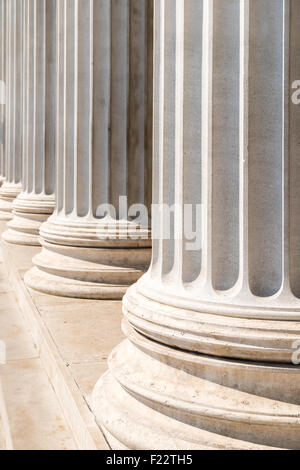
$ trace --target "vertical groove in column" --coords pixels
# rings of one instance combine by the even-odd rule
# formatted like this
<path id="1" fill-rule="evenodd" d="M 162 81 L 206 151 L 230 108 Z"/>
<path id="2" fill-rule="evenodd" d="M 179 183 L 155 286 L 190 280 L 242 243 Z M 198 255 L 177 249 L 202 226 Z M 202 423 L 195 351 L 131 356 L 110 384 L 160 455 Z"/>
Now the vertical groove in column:
<path id="1" fill-rule="evenodd" d="M 33 156 L 34 174 L 34 185 L 33 190 L 35 194 L 39 194 L 43 192 L 44 171 L 45 159 L 45 93 L 46 95 L 45 82 L 46 78 L 45 71 L 45 17 L 45 0 L 35 0 L 34 10 L 35 26 L 35 42 L 34 49 L 35 63 L 34 67 L 35 83 L 34 89 L 35 97 L 34 99 L 35 103 L 34 124 L 35 130 L 35 151 Z"/>
<path id="2" fill-rule="evenodd" d="M 11 77 L 11 29 L 10 16 L 11 5 L 7 0 L 6 7 L 6 43 L 5 41 L 6 47 L 5 46 L 6 56 L 6 100 L 5 121 L 6 119 L 5 137 L 6 147 L 5 152 L 6 174 L 6 180 L 9 181 L 9 165 L 10 145 L 10 135 L 11 131 L 10 122 L 10 107 Z"/>
<path id="3" fill-rule="evenodd" d="M 164 0 L 156 0 L 154 3 L 154 22 L 155 30 L 153 43 L 154 47 L 153 74 L 154 85 L 153 90 L 153 204 L 154 210 L 152 214 L 152 262 L 150 272 L 152 278 L 160 281 L 162 270 L 162 229 L 163 225 L 162 214 L 158 211 L 159 207 L 162 202 L 162 177 L 161 166 L 163 161 L 164 119 L 164 50 L 165 46 L 164 41 Z"/>
<path id="4" fill-rule="evenodd" d="M 75 202 L 74 185 L 76 180 L 75 165 L 76 152 L 77 108 L 77 38 L 76 31 L 77 27 L 76 20 L 78 19 L 76 13 L 78 6 L 78 0 L 65 0 L 65 23 L 63 27 L 65 31 L 65 38 L 66 44 L 64 62 L 64 87 L 65 111 L 65 126 L 64 171 L 64 177 L 65 181 L 64 188 L 64 210 L 66 215 L 70 215 L 75 209 Z"/>
<path id="5" fill-rule="evenodd" d="M 8 97 L 9 103 L 7 119 L 9 129 L 8 134 L 9 143 L 8 147 L 7 160 L 7 183 L 13 183 L 14 179 L 14 170 L 15 148 L 14 141 L 15 133 L 14 129 L 15 119 L 15 53 L 15 23 L 16 19 L 15 12 L 15 8 L 16 0 L 12 0 L 9 2 L 8 13 L 8 53 L 7 55 L 9 64 L 8 69 L 7 83 L 9 83 L 9 93 Z"/>
<path id="6" fill-rule="evenodd" d="M 127 191 L 127 143 L 128 121 L 128 89 L 129 81 L 128 77 L 129 51 L 129 0 L 111 0 L 111 9 L 112 7 L 111 20 L 112 24 L 111 29 L 111 133 L 110 176 L 110 203 L 117 209 L 119 206 L 119 196 L 125 196 Z"/>
<path id="7" fill-rule="evenodd" d="M 23 5 L 22 0 L 16 0 L 15 9 L 16 20 L 15 27 L 15 73 L 14 77 L 15 85 L 15 115 L 14 138 L 15 156 L 14 161 L 13 182 L 17 184 L 21 183 L 22 171 L 22 95 L 22 52 L 23 48 L 22 39 L 22 17 Z"/>
<path id="8" fill-rule="evenodd" d="M 29 0 L 24 0 L 23 5 L 23 106 L 23 119 L 22 142 L 22 181 L 24 190 L 27 190 L 28 186 L 28 134 L 29 130 L 28 121 L 28 87 L 29 83 L 28 76 L 29 45 Z"/>
<path id="9" fill-rule="evenodd" d="M 253 293 L 258 296 L 270 296 L 279 290 L 282 280 L 282 238 L 283 234 L 282 199 L 283 192 L 282 183 L 283 164 L 282 159 L 283 119 L 282 105 L 283 99 L 283 0 L 252 0 L 249 5 L 250 9 L 249 105 L 249 267 L 250 287 Z"/>
<path id="10" fill-rule="evenodd" d="M 92 211 L 94 218 L 97 214 L 97 209 L 99 205 L 109 202 L 110 146 L 110 141 L 111 131 L 110 127 L 111 75 L 111 38 L 112 34 L 111 27 L 111 1 L 103 0 L 97 0 L 94 4 L 93 52 L 94 56 L 93 79 L 93 141 L 92 164 L 92 181 L 90 187 L 90 198 L 92 202 Z"/>
<path id="11" fill-rule="evenodd" d="M 212 120 L 212 88 L 213 66 L 213 12 L 214 0 L 203 0 L 203 29 L 202 70 L 203 74 L 202 83 L 202 190 L 203 216 L 203 241 L 201 275 L 200 274 L 201 282 L 206 284 L 209 289 L 212 282 L 212 222 L 213 218 L 212 209 L 212 131 L 213 127 Z"/>
<path id="12" fill-rule="evenodd" d="M 239 122 L 240 138 L 239 178 L 239 220 L 240 224 L 239 237 L 239 273 L 240 289 L 244 288 L 247 292 L 249 288 L 249 259 L 248 208 L 248 201 L 249 197 L 248 186 L 249 148 L 248 146 L 249 136 L 249 93 L 248 89 L 249 83 L 249 41 L 250 37 L 249 30 L 249 0 L 242 0 L 240 4 L 240 85 L 239 89 L 240 95 L 240 124 Z"/>
<path id="13" fill-rule="evenodd" d="M 290 97 L 290 130 L 289 134 L 290 154 L 290 256 L 290 278 L 291 288 L 295 296 L 300 297 L 300 183 L 300 141 L 299 137 L 300 121 L 300 106 L 291 102 L 291 95 Z M 290 88 L 293 83 L 300 80 L 300 57 L 299 53 L 300 47 L 299 27 L 300 21 L 300 3 L 296 0 L 290 0 L 290 55 L 289 59 L 290 65 L 290 78 L 289 89 L 292 95 L 297 90 Z"/>
<path id="14" fill-rule="evenodd" d="M 27 180 L 24 189 L 31 193 L 34 191 L 34 157 L 36 150 L 36 140 L 35 117 L 35 108 L 36 104 L 35 95 L 35 86 L 36 82 L 35 67 L 35 12 L 35 0 L 28 0 L 28 22 L 27 29 L 28 27 L 27 36 L 28 45 L 27 47 L 28 51 L 27 78 L 27 109 L 23 111 L 27 113 L 26 121 L 27 119 L 27 137 L 24 136 L 27 142 L 26 156 Z"/>
<path id="15" fill-rule="evenodd" d="M 239 89 L 240 67 L 240 2 L 236 0 L 214 0 L 214 14 L 213 81 L 213 141 L 212 146 L 213 158 L 212 163 L 213 185 L 213 237 L 212 244 L 213 268 L 212 272 L 214 289 L 219 290 L 227 290 L 234 286 L 238 279 L 239 271 L 239 116 Z"/>
<path id="16" fill-rule="evenodd" d="M 5 162 L 5 175 L 7 181 L 8 171 L 8 163 L 9 141 L 9 134 L 10 130 L 9 125 L 9 109 L 10 111 L 9 102 L 9 76 L 10 64 L 9 53 L 10 49 L 9 32 L 10 31 L 9 16 L 10 7 L 7 1 L 8 0 L 4 0 L 6 1 L 5 24 L 6 22 L 5 40 L 4 45 L 5 43 L 5 55 L 6 59 L 5 70 L 5 81 L 6 85 L 5 90 L 5 101 L 6 101 L 4 117 L 5 121 L 5 157 L 4 155 Z"/>
<path id="17" fill-rule="evenodd" d="M 66 44 L 66 35 L 64 26 L 65 24 L 66 0 L 59 0 L 57 4 L 57 11 L 56 20 L 57 26 L 56 37 L 57 59 L 56 57 L 57 73 L 57 77 L 56 81 L 57 91 L 56 116 L 56 142 L 55 146 L 56 156 L 56 210 L 58 214 L 63 213 L 64 209 L 65 181 L 64 169 L 65 137 L 65 114 L 66 112 L 64 95 L 65 89 L 65 66 Z"/>
<path id="18" fill-rule="evenodd" d="M 127 187 L 126 191 L 129 206 L 139 201 L 143 204 L 145 192 L 144 181 L 145 160 L 144 156 L 145 150 L 145 132 L 146 104 L 145 100 L 146 86 L 146 75 L 147 71 L 146 66 L 146 0 L 131 0 L 129 3 L 129 16 L 130 20 L 129 31 L 129 77 L 128 87 L 129 91 L 128 104 L 128 127 L 127 158 Z"/>
<path id="19" fill-rule="evenodd" d="M 56 84 L 57 80 L 56 57 L 56 45 L 55 41 L 57 24 L 55 18 L 56 16 L 57 0 L 46 0 L 45 11 L 46 18 L 45 31 L 45 45 L 46 49 L 45 54 L 45 156 L 44 173 L 43 190 L 46 195 L 53 195 L 55 188 L 55 134 L 56 118 L 55 114 L 56 108 Z"/>
<path id="20" fill-rule="evenodd" d="M 291 179 L 290 170 L 292 162 L 290 151 L 290 95 L 289 91 L 290 83 L 290 70 L 291 66 L 290 61 L 291 57 L 290 52 L 292 52 L 290 41 L 291 26 L 290 9 L 290 0 L 283 0 L 283 57 L 282 64 L 283 76 L 282 85 L 283 89 L 282 102 L 282 112 L 283 116 L 282 129 L 282 164 L 283 168 L 282 181 L 283 186 L 282 209 L 283 228 L 282 235 L 282 250 L 283 254 L 282 267 L 282 289 L 290 293 L 291 289 L 290 274 L 290 248 L 291 244 L 290 240 L 291 236 L 290 224 L 291 212 Z"/>
<path id="21" fill-rule="evenodd" d="M 145 100 L 146 111 L 145 134 L 145 157 L 144 174 L 145 196 L 145 204 L 148 209 L 149 218 L 151 218 L 152 190 L 152 181 L 153 183 L 152 172 L 153 146 L 153 142 L 152 138 L 153 134 L 153 52 L 154 30 L 154 26 L 153 22 L 154 16 L 154 0 L 146 0 L 146 64 L 147 72 L 146 77 Z"/>
<path id="22" fill-rule="evenodd" d="M 183 147 L 184 163 L 183 186 L 183 202 L 186 206 L 185 221 L 189 231 L 195 232 L 195 235 L 202 244 L 202 227 L 196 226 L 201 208 L 202 196 L 202 93 L 198 91 L 202 89 L 202 70 L 203 24 L 203 0 L 190 0 L 189 2 L 185 2 L 184 13 L 185 32 L 184 37 L 184 91 L 183 114 Z M 185 236 L 185 246 L 183 260 L 182 272 L 183 282 L 188 283 L 194 281 L 199 277 L 201 271 L 202 257 L 202 246 L 193 246 L 196 241 Z M 190 225 L 192 216 L 193 225 Z"/>
<path id="23" fill-rule="evenodd" d="M 77 57 L 75 57 L 77 64 L 77 100 L 75 113 L 77 114 L 76 124 L 77 128 L 76 134 L 77 136 L 77 147 L 75 160 L 76 164 L 75 175 L 75 185 L 74 190 L 77 201 L 76 206 L 76 216 L 85 216 L 89 213 L 90 209 L 89 185 L 91 184 L 90 177 L 90 173 L 92 154 L 92 146 L 91 135 L 93 111 L 93 12 L 93 1 L 89 0 L 80 0 L 77 5 L 78 10 L 77 17 L 75 28 L 77 29 L 76 37 L 77 47 Z"/>
<path id="24" fill-rule="evenodd" d="M 175 5 L 176 15 L 176 62 L 175 66 L 176 70 L 175 97 L 175 118 L 174 141 L 175 146 L 174 159 L 174 164 L 175 168 L 174 175 L 175 200 L 174 223 L 174 255 L 173 270 L 172 274 L 174 281 L 181 285 L 182 281 L 183 261 L 183 254 L 185 250 L 184 217 L 184 175 L 187 163 L 184 158 L 183 145 L 183 136 L 184 114 L 183 110 L 184 94 L 184 49 L 185 43 L 184 39 L 185 31 L 185 21 L 184 0 L 177 0 Z"/>
<path id="25" fill-rule="evenodd" d="M 10 78 L 11 82 L 10 93 L 10 120 L 9 124 L 10 128 L 10 149 L 8 171 L 8 181 L 13 184 L 14 181 L 15 163 L 16 153 L 16 141 L 15 139 L 16 131 L 15 127 L 16 123 L 16 60 L 16 23 L 17 19 L 16 8 L 16 4 L 17 0 L 11 0 L 10 17 L 11 26 L 10 31 L 10 66 Z"/>
<path id="26" fill-rule="evenodd" d="M 161 182 L 162 203 L 165 207 L 166 211 L 169 211 L 169 219 L 167 214 L 164 214 L 165 222 L 164 228 L 167 230 L 162 241 L 162 275 L 165 276 L 171 272 L 174 266 L 175 231 L 174 222 L 174 211 L 170 212 L 175 203 L 175 190 L 174 186 L 175 178 L 175 161 L 174 157 L 175 153 L 176 105 L 176 9 L 170 5 L 174 0 L 165 0 L 164 20 L 165 24 L 165 31 L 164 66 L 165 70 L 164 81 L 164 120 L 163 125 L 164 129 L 162 175 Z"/>
<path id="27" fill-rule="evenodd" d="M 249 259 L 248 255 L 249 251 L 248 234 L 248 159 L 249 148 L 248 146 L 249 118 L 249 95 L 248 91 L 249 79 L 249 41 L 250 37 L 249 32 L 249 0 L 242 0 L 240 3 L 240 70 L 239 96 L 240 106 L 239 113 L 240 117 L 239 128 L 240 135 L 239 152 L 239 285 L 240 289 L 245 288 L 247 292 L 249 288 Z"/>
<path id="28" fill-rule="evenodd" d="M 1 90 L 1 98 L 5 98 L 5 91 L 4 87 L 6 84 L 6 0 L 1 0 L 0 5 L 0 16 L 1 14 L 0 23 L 0 70 Z M 0 105 L 0 177 L 4 178 L 6 169 L 5 160 L 5 127 L 6 129 L 5 120 L 5 116 L 6 104 L 1 102 Z"/>

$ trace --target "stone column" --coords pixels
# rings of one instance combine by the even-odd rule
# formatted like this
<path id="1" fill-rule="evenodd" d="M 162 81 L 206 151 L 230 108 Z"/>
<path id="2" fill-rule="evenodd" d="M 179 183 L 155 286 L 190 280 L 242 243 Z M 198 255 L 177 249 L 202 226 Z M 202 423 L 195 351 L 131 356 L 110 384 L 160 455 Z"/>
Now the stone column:
<path id="1" fill-rule="evenodd" d="M 35 268 L 26 275 L 26 282 L 30 287 L 50 294 L 86 298 L 121 298 L 130 284 L 134 283 L 148 267 L 151 254 L 151 240 L 148 222 L 139 221 L 137 216 L 141 208 L 136 206 L 129 217 L 120 211 L 103 210 L 102 205 L 109 204 L 118 210 L 120 197 L 127 197 L 129 206 L 135 204 L 148 206 L 151 198 L 151 116 L 152 97 L 151 41 L 151 32 L 147 19 L 148 0 L 59 0 L 58 5 L 57 23 L 58 67 L 57 133 L 57 177 L 56 181 L 57 197 L 55 212 L 41 228 L 42 252 L 34 258 Z"/>
<path id="2" fill-rule="evenodd" d="M 5 179 L 5 114 L 5 94 L 6 72 L 5 66 L 6 62 L 6 50 L 5 46 L 6 42 L 6 0 L 0 0 L 0 82 L 1 80 L 0 89 L 0 186 L 4 183 Z"/>
<path id="3" fill-rule="evenodd" d="M 109 361 L 109 371 L 99 382 L 94 390 L 93 405 L 97 418 L 112 448 L 149 449 L 223 449 L 300 448 L 300 368 L 294 364 L 300 342 L 300 147 L 299 138 L 300 108 L 291 102 L 290 84 L 300 79 L 300 3 L 296 0 L 155 0 L 154 162 L 154 203 L 176 205 L 173 218 L 163 211 L 153 223 L 153 230 L 160 235 L 154 240 L 152 267 L 125 295 L 123 328 L 127 338 L 112 354 Z M 194 222 L 192 228 L 202 240 L 196 246 L 187 231 L 192 214 Z M 197 204 L 203 215 L 196 219 Z M 164 236 L 171 225 L 171 237 Z"/>
<path id="4" fill-rule="evenodd" d="M 56 87 L 56 0 L 24 0 L 23 31 L 23 137 L 22 145 L 23 155 L 23 190 L 13 202 L 13 220 L 8 223 L 9 229 L 3 235 L 4 240 L 11 243 L 30 245 L 39 245 L 39 230 L 41 225 L 52 214 L 55 204 L 54 190 L 55 180 L 55 109 Z"/>
<path id="5" fill-rule="evenodd" d="M 8 220 L 12 218 L 12 203 L 16 196 L 21 192 L 22 188 L 21 178 L 22 174 L 22 44 L 22 16 L 23 4 L 22 0 L 9 0 L 6 4 L 6 61 L 6 133 L 5 138 L 6 168 L 6 180 L 0 190 L 0 220 Z"/>

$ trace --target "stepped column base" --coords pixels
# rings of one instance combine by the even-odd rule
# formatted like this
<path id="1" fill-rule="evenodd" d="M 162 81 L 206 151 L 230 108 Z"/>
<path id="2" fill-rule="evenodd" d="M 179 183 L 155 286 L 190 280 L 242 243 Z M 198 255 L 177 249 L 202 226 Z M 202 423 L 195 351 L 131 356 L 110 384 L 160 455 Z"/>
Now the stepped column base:
<path id="1" fill-rule="evenodd" d="M 224 449 L 300 449 L 300 368 L 292 364 L 292 342 L 299 329 L 299 322 L 290 322 L 289 330 L 285 331 L 286 323 L 274 320 L 241 319 L 234 333 L 233 318 L 227 317 L 228 328 L 222 339 L 219 327 L 224 319 L 216 313 L 202 323 L 204 313 L 173 307 L 145 297 L 138 289 L 140 282 L 128 290 L 124 300 L 124 316 L 123 329 L 127 339 L 114 350 L 109 360 L 109 372 L 98 381 L 93 394 L 93 411 L 109 443 L 113 449 Z M 224 354 L 231 349 L 229 328 L 236 337 L 236 355 L 245 348 L 245 359 L 217 356 L 215 346 L 222 346 Z M 246 359 L 251 348 L 257 356 L 256 362 Z M 259 354 L 264 348 L 270 360 L 259 359 Z M 290 363 L 285 356 L 285 351 L 290 340 Z M 285 363 L 276 362 L 276 357 L 286 358 Z M 163 318 L 168 321 L 163 326 Z M 261 329 L 265 321 L 265 330 Z"/>
<path id="2" fill-rule="evenodd" d="M 109 299 L 118 300 L 122 298 L 129 286 L 137 281 L 148 268 L 151 257 L 151 239 L 144 240 L 118 239 L 112 240 L 104 239 L 102 231 L 95 222 L 84 220 L 79 223 L 59 223 L 51 219 L 41 226 L 41 237 L 42 251 L 33 260 L 35 267 L 25 275 L 25 282 L 31 288 L 45 293 L 59 296 L 92 299 Z"/>
<path id="3" fill-rule="evenodd" d="M 17 184 L 14 183 L 4 182 L 0 189 L 0 220 L 5 220 L 10 221 L 13 217 L 12 210 L 13 212 L 13 202 L 17 196 L 21 193 L 22 189 L 21 183 Z"/>
<path id="4" fill-rule="evenodd" d="M 29 193 L 21 193 L 13 202 L 12 220 L 8 222 L 8 229 L 2 236 L 5 241 L 9 243 L 21 245 L 40 246 L 40 237 L 39 233 L 41 225 L 48 219 L 53 212 L 55 207 L 55 200 L 54 196 L 41 195 L 37 195 Z"/>

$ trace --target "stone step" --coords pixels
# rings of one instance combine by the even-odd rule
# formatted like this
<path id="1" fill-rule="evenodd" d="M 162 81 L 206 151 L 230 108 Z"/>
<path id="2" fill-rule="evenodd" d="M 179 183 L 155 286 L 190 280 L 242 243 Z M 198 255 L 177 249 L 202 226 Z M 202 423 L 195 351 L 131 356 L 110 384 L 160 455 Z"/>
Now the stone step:
<path id="1" fill-rule="evenodd" d="M 66 423 L 59 403 L 51 385 L 44 371 L 39 358 L 34 358 L 30 359 L 22 359 L 15 361 L 9 361 L 6 365 L 2 367 L 1 373 L 6 411 L 11 436 L 12 446 L 14 450 L 71 450 L 76 449 L 75 443 L 70 431 Z M 6 442 L 8 439 L 6 432 Z"/>
<path id="2" fill-rule="evenodd" d="M 61 406 L 45 371 L 35 345 L 15 300 L 10 285 L 4 281 L 6 277 L 0 265 L 0 280 L 2 288 L 0 290 L 0 340 L 4 342 L 6 347 L 6 363 L 0 365 L 0 448 L 19 450 L 67 450 L 76 449 L 75 441 L 66 423 Z"/>
<path id="3" fill-rule="evenodd" d="M 2 450 L 6 450 L 6 442 L 5 438 L 4 429 L 1 416 L 0 417 L 0 451 Z"/>
<path id="4" fill-rule="evenodd" d="M 111 373 L 106 373 L 99 381 L 95 390 L 93 400 L 95 409 L 98 415 L 106 418 L 101 423 L 103 432 L 111 446 L 117 450 L 131 449 L 138 450 L 215 450 L 271 450 L 272 447 L 265 446 L 222 435 L 221 433 L 209 431 L 186 423 L 183 418 L 179 420 L 175 419 L 175 415 L 162 413 L 153 407 L 149 406 L 149 403 L 138 400 L 120 386 Z"/>
<path id="5" fill-rule="evenodd" d="M 108 446 L 91 410 L 89 404 L 89 397 L 97 380 L 107 368 L 107 357 L 112 348 L 122 341 L 123 336 L 120 329 L 121 321 L 121 309 L 120 302 L 81 300 L 61 297 L 49 296 L 26 288 L 24 284 L 24 273 L 32 267 L 32 257 L 39 252 L 39 248 L 10 245 L 3 241 L 2 246 L 3 265 L 6 275 L 14 289 L 13 296 L 24 321 L 28 328 L 29 337 L 33 339 L 38 351 L 38 356 L 41 361 L 43 370 L 49 380 L 64 414 L 65 420 L 70 429 L 77 448 L 81 450 L 108 450 Z M 9 345 L 9 349 L 17 348 L 21 343 L 12 337 Z M 28 357 L 33 356 L 31 340 L 28 349 Z"/>
<path id="6" fill-rule="evenodd" d="M 11 436 L 9 423 L 8 421 L 6 405 L 4 398 L 1 381 L 0 383 L 0 450 L 11 450 L 13 449 Z"/>
<path id="7" fill-rule="evenodd" d="M 153 355 L 145 353 L 148 341 L 142 336 L 139 345 L 141 349 L 137 349 L 127 339 L 110 356 L 110 367 L 111 375 L 107 376 L 102 385 L 103 390 L 118 390 L 115 395 L 116 411 L 109 409 L 109 416 L 120 414 L 120 409 L 132 408 L 134 400 L 140 404 L 140 418 L 130 418 L 131 421 L 146 422 L 149 416 L 151 425 L 149 432 L 154 428 L 157 433 L 158 425 L 153 426 L 154 412 L 161 418 L 157 420 L 163 436 L 170 436 L 172 427 L 176 427 L 172 433 L 175 439 L 165 439 L 168 446 L 172 443 L 177 446 L 175 436 L 183 433 L 185 443 L 183 448 L 193 445 L 197 448 L 203 448 L 204 442 L 213 448 L 259 448 L 266 446 L 273 448 L 300 449 L 300 405 L 274 399 L 242 390 L 235 385 L 225 386 L 210 379 L 210 369 L 208 365 L 202 377 L 188 370 L 188 361 L 196 360 L 201 362 L 201 356 L 171 350 L 161 345 L 152 346 Z M 103 395 L 94 400 L 94 404 L 101 402 L 101 407 L 111 407 L 112 397 L 106 397 L 103 391 Z M 114 424 L 110 418 L 108 422 L 102 423 L 108 432 L 116 436 L 119 432 L 114 428 Z M 178 356 L 179 362 L 171 364 L 171 353 Z M 107 416 L 107 411 L 97 409 L 97 416 Z M 134 430 L 135 424 L 129 424 L 128 417 L 124 420 L 127 429 L 131 426 Z M 126 437 L 121 435 L 120 442 L 126 442 Z M 119 396 L 124 396 L 121 405 Z M 221 360 L 216 358 L 211 360 L 216 362 Z M 264 364 L 256 366 L 265 368 Z M 135 340 L 134 335 L 130 339 Z M 129 407 L 128 401 L 132 401 Z"/>

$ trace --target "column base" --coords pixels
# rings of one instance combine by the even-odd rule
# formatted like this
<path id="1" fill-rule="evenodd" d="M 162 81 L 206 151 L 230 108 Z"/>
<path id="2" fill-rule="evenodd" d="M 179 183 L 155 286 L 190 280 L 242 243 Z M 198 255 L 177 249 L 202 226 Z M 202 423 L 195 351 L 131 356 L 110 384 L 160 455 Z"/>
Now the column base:
<path id="1" fill-rule="evenodd" d="M 155 302 L 141 295 L 136 285 L 129 289 L 124 300 L 124 312 L 127 319 L 123 321 L 123 329 L 128 339 L 113 352 L 109 360 L 109 371 L 96 385 L 93 396 L 93 411 L 112 448 L 145 449 L 254 449 L 273 448 L 300 449 L 300 368 L 291 364 L 281 364 L 217 357 L 182 348 L 186 334 L 192 336 L 194 332 L 180 325 L 187 313 L 197 325 L 197 313 L 185 311 Z M 166 331 L 162 326 L 160 338 L 157 332 L 157 325 L 163 314 L 172 324 L 178 322 L 169 338 L 169 345 L 165 345 Z M 211 325 L 211 336 L 220 334 L 217 327 Z M 255 328 L 251 339 L 254 344 Z M 260 341 L 258 333 L 255 341 Z"/>
<path id="2" fill-rule="evenodd" d="M 300 406 L 284 400 L 285 391 L 292 386 L 299 399 L 300 385 L 300 371 L 291 367 L 251 364 L 214 358 L 178 351 L 150 341 L 132 330 L 126 332 L 130 339 L 121 344 L 112 354 L 109 362 L 110 370 L 96 385 L 93 395 L 93 411 L 112 449 L 181 449 L 185 450 L 198 449 L 230 449 L 234 450 L 274 448 L 300 449 Z M 273 381 L 277 381 L 282 390 L 282 400 L 275 400 L 266 396 L 266 388 L 272 389 Z"/>
<path id="3" fill-rule="evenodd" d="M 55 207 L 55 200 L 54 196 L 40 195 L 36 195 L 22 192 L 13 202 L 13 219 L 7 224 L 9 228 L 2 236 L 5 241 L 9 243 L 21 245 L 37 246 L 41 246 L 39 232 L 41 226 L 49 217 L 53 212 Z"/>
<path id="4" fill-rule="evenodd" d="M 12 219 L 13 203 L 14 199 L 19 195 L 22 190 L 21 184 L 16 184 L 12 183 L 4 182 L 0 189 L 0 220 L 6 220 L 8 221 Z"/>
<path id="5" fill-rule="evenodd" d="M 249 361 L 292 364 L 294 350 L 294 344 L 300 340 L 300 321 L 299 300 L 294 298 L 278 299 L 277 305 L 264 298 L 254 299 L 257 303 L 252 303 L 253 297 L 246 295 L 238 300 L 229 298 L 226 303 L 225 295 L 222 299 L 216 295 L 209 301 L 200 301 L 196 295 L 192 296 L 190 292 L 166 286 L 162 288 L 159 284 L 152 282 L 148 274 L 139 281 L 138 285 L 131 288 L 124 299 L 123 310 L 126 317 L 132 326 L 142 334 L 148 336 L 153 340 L 183 350 L 212 356 Z"/>
<path id="6" fill-rule="evenodd" d="M 113 283 L 111 280 L 115 274 L 112 270 L 110 271 L 103 266 L 98 266 L 97 270 L 99 281 L 90 282 L 84 279 L 86 271 L 79 261 L 78 266 L 74 265 L 70 270 L 67 269 L 54 267 L 53 264 L 46 267 L 47 271 L 37 266 L 33 268 L 25 274 L 25 282 L 27 286 L 37 291 L 50 295 L 65 297 L 85 299 L 93 299 L 98 300 L 102 299 L 113 300 L 121 300 L 125 294 L 130 284 L 121 284 Z M 39 265 L 40 258 L 36 256 L 33 260 L 35 264 Z M 136 271 L 134 274 L 136 279 L 144 273 Z M 100 282 L 100 278 L 106 279 L 105 277 L 109 278 L 107 282 Z M 53 269 L 57 274 L 53 274 L 46 272 Z M 132 276 L 133 272 L 130 272 L 128 277 Z"/>
<path id="7" fill-rule="evenodd" d="M 96 232 L 95 223 L 91 224 L 86 221 L 80 225 L 76 224 L 71 225 L 53 223 L 51 219 L 41 227 L 41 235 L 42 251 L 33 260 L 35 267 L 25 275 L 25 283 L 31 288 L 48 294 L 67 297 L 94 299 L 106 299 L 119 300 L 123 297 L 129 286 L 136 282 L 148 268 L 151 257 L 151 248 L 147 246 L 151 241 L 115 240 L 116 241 L 100 239 Z"/>

